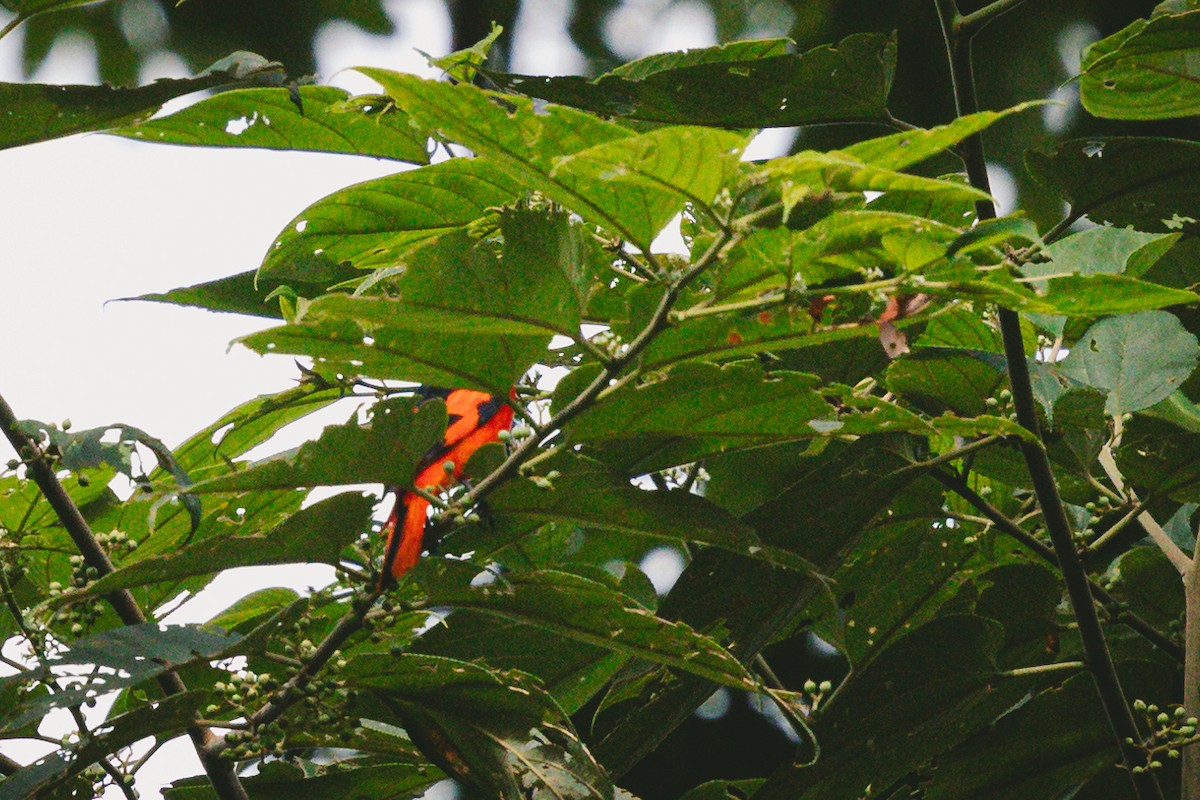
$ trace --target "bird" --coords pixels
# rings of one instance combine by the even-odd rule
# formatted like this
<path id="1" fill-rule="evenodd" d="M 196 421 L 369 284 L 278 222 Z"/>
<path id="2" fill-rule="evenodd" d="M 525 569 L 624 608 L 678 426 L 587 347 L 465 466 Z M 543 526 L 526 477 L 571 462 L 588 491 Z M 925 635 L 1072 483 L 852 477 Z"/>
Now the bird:
<path id="1" fill-rule="evenodd" d="M 481 391 L 459 388 L 452 389 L 421 385 L 414 394 L 421 402 L 438 398 L 444 399 L 449 421 L 442 442 L 430 448 L 419 462 L 411 485 L 423 490 L 434 492 L 449 486 L 462 475 L 463 468 L 473 453 L 485 444 L 499 440 L 501 432 L 511 428 L 514 416 L 513 406 L 497 396 Z M 382 571 L 382 584 L 386 586 L 395 582 L 416 565 L 421 555 L 430 501 L 416 492 L 397 489 L 395 506 L 383 528 L 387 540 Z M 510 399 L 515 399 L 515 387 L 510 394 Z"/>

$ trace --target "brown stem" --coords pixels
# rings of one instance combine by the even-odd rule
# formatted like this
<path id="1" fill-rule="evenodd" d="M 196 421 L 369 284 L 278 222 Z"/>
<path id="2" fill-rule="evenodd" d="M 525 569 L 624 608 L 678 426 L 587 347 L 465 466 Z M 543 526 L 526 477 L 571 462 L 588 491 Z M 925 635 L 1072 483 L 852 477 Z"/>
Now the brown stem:
<path id="1" fill-rule="evenodd" d="M 1142 746 L 1142 738 L 1120 683 L 1096 610 L 1086 571 L 1075 550 L 1070 525 L 1045 448 L 1041 443 L 1022 440 L 1019 444 L 1056 555 L 1084 649 L 1085 656 L 1128 775 L 1140 800 L 1162 800 L 1163 795 L 1155 774 L 1148 767 L 1148 755 Z M 971 38 L 991 17 L 966 26 L 954 0 L 935 0 L 947 47 L 958 117 L 978 112 L 971 54 Z M 1018 313 L 1001 307 L 998 314 L 1013 404 L 1019 424 L 1041 439 Z M 961 151 L 971 186 L 991 194 L 981 136 L 976 134 L 964 140 Z M 975 204 L 979 220 L 995 219 L 997 210 L 989 200 Z M 986 7 L 996 14 L 1017 6 L 1016 1 L 1000 0 Z"/>
<path id="2" fill-rule="evenodd" d="M 102 577 L 114 571 L 113 565 L 78 508 L 57 478 L 49 460 L 36 442 L 18 429 L 18 419 L 6 400 L 0 395 L 0 428 L 15 451 L 26 463 L 28 472 L 43 494 L 87 564 Z M 208 754 L 208 750 L 215 738 L 211 732 L 198 726 L 190 726 L 187 731 L 215 792 L 220 800 L 249 800 L 236 774 L 232 763 Z M 129 626 L 144 624 L 147 618 L 129 591 L 120 589 L 105 596 L 121 621 Z M 158 676 L 157 681 L 164 694 L 169 696 L 186 692 L 186 686 L 176 673 L 168 671 Z"/>

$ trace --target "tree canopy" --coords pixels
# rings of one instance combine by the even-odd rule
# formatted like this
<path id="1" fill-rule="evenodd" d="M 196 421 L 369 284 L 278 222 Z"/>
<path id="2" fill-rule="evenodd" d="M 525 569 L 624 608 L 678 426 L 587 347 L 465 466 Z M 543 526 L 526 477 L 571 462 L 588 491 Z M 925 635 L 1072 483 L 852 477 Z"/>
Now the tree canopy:
<path id="1" fill-rule="evenodd" d="M 984 151 L 989 136 L 1046 110 L 1039 98 L 984 111 L 973 76 L 995 81 L 1003 65 L 972 57 L 972 44 L 1039 12 L 1037 3 L 936 1 L 928 20 L 945 39 L 942 87 L 956 109 L 938 124 L 914 125 L 897 106 L 906 38 L 871 26 L 810 48 L 776 37 L 645 57 L 591 77 L 518 75 L 486 57 L 501 31 L 436 61 L 441 81 L 364 66 L 379 91 L 363 96 L 297 80 L 269 54 L 236 53 L 191 77 L 126 88 L 1 84 L 0 148 L 96 130 L 156 145 L 315 151 L 396 161 L 395 174 L 344 188 L 297 212 L 261 260 L 228 277 L 141 298 L 273 320 L 238 343 L 270 357 L 297 358 L 299 385 L 245 401 L 174 449 L 133 424 L 80 431 L 20 416 L 0 398 L 0 427 L 17 454 L 0 477 L 0 637 L 20 645 L 0 683 L 0 737 L 36 740 L 45 714 L 65 709 L 79 727 L 53 754 L 28 765 L 0 755 L 0 799 L 135 792 L 146 752 L 187 735 L 205 769 L 164 789 L 165 797 L 415 797 L 449 777 L 470 797 L 578 799 L 1192 797 L 1200 790 L 1200 554 L 1197 549 L 1200 348 L 1196 262 L 1198 143 L 1161 127 L 1200 113 L 1200 4 L 1170 0 L 1083 50 L 1077 91 L 1094 132 L 1060 137 L 1024 154 L 1027 211 L 998 214 Z M 462 464 L 465 478 L 435 496 L 425 558 L 394 587 L 382 578 L 384 502 L 363 483 L 406 492 L 448 423 L 446 403 L 413 392 L 417 384 L 480 390 L 510 402 L 518 424 Z M 311 595 L 266 585 L 201 625 L 161 626 L 153 612 L 231 567 L 329 563 L 339 578 Z M 295 449 L 251 461 L 245 455 L 312 411 L 357 397 L 355 413 Z M 800 127 L 793 152 L 753 161 L 743 154 L 760 128 Z M 22 19 L 53 21 L 60 3 L 5 2 Z M 681 574 L 655 589 L 652 555 L 675 554 Z M 166 100 L 200 90 L 218 90 L 180 111 L 157 114 Z"/>

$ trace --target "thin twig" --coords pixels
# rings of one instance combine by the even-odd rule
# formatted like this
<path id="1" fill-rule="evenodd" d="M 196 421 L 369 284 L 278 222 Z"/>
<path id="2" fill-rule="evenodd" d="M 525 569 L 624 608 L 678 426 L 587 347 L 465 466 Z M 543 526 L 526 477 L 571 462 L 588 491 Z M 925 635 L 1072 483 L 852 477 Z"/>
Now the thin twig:
<path id="1" fill-rule="evenodd" d="M 13 448 L 27 465 L 27 473 L 38 486 L 88 565 L 102 577 L 115 571 L 113 565 L 79 510 L 57 478 L 49 460 L 34 441 L 18 429 L 18 419 L 6 400 L 0 395 L 0 428 Z M 207 750 L 215 738 L 212 733 L 198 726 L 190 726 L 187 730 L 215 793 L 220 800 L 249 800 L 231 762 L 209 756 Z M 147 618 L 128 590 L 118 590 L 104 596 L 125 625 L 145 624 Z M 169 696 L 186 692 L 186 687 L 176 672 L 168 671 L 158 675 L 157 681 L 164 694 Z"/>
<path id="2" fill-rule="evenodd" d="M 955 32 L 958 37 L 965 39 L 969 39 L 998 17 L 1022 5 L 1027 0 L 996 0 L 987 6 L 969 14 L 959 17 L 955 26 Z"/>
<path id="3" fill-rule="evenodd" d="M 999 674 L 1004 677 L 1023 677 L 1033 675 L 1045 674 L 1062 671 L 1070 671 L 1075 672 L 1087 670 L 1087 665 L 1081 661 L 1069 661 L 1005 670 Z"/>
<path id="4" fill-rule="evenodd" d="M 341 617 L 330 632 L 319 644 L 298 672 L 279 688 L 269 701 L 247 718 L 246 725 L 253 729 L 269 724 L 281 716 L 294 704 L 304 697 L 304 689 L 325 664 L 337 654 L 346 641 L 363 626 L 363 620 L 382 592 L 377 589 L 354 601 L 351 611 Z M 218 756 L 228 747 L 224 738 L 213 740 L 207 752 L 210 757 Z"/>
<path id="5" fill-rule="evenodd" d="M 1138 514 L 1137 518 L 1152 540 L 1174 566 L 1181 576 L 1186 575 L 1191 568 L 1192 560 L 1170 537 L 1149 512 L 1143 510 Z M 1111 447 L 1106 445 L 1100 449 L 1097 459 L 1118 491 L 1125 495 L 1129 501 L 1137 502 L 1138 498 L 1131 487 L 1127 487 L 1116 463 Z"/>
<path id="6" fill-rule="evenodd" d="M 930 470 L 930 475 L 974 507 L 1001 531 L 1053 566 L 1059 566 L 1054 550 L 1024 530 L 1017 522 L 1003 514 L 972 489 L 962 477 L 939 470 Z M 1152 626 L 1138 615 L 1124 608 L 1121 603 L 1099 584 L 1089 580 L 1092 593 L 1106 608 L 1114 622 L 1124 623 L 1181 664 L 1184 660 L 1184 651 L 1176 642 Z"/>

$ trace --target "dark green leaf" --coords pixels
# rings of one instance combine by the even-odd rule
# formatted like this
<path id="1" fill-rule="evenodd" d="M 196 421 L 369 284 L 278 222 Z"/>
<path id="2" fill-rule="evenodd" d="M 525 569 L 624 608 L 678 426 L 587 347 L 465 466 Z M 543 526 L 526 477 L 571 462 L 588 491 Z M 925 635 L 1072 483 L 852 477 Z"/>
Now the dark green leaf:
<path id="1" fill-rule="evenodd" d="M 292 450 L 255 463 L 235 473 L 202 481 L 192 488 L 198 493 L 328 486 L 362 483 L 402 483 L 410 480 L 418 463 L 428 449 L 440 440 L 446 424 L 445 407 L 441 401 L 431 401 L 414 408 L 412 399 L 402 398 L 373 405 L 369 425 L 360 425 L 352 421 L 346 425 L 326 427 L 319 438 Z"/>
<path id="2" fill-rule="evenodd" d="M 834 703 L 822 714 L 816 728 L 823 754 L 814 766 L 805 769 L 786 764 L 769 779 L 756 796 L 759 800 L 798 799 L 810 800 L 859 797 L 871 786 L 887 786 L 938 753 L 991 722 L 1028 692 L 1028 681 L 999 678 L 994 660 L 1005 629 L 993 620 L 970 616 L 946 616 L 920 627 L 891 646 L 839 693 Z M 879 736 L 878 731 L 889 731 L 891 735 Z"/>
<path id="3" fill-rule="evenodd" d="M 347 682 L 361 688 L 377 699 L 365 713 L 387 720 L 394 715 L 423 752 L 451 775 L 486 796 L 509 800 L 556 798 L 560 800 L 611 800 L 614 791 L 604 771 L 591 757 L 560 708 L 536 683 L 520 673 L 495 671 L 474 663 L 412 654 L 358 657 L 346 670 Z"/>
<path id="4" fill-rule="evenodd" d="M 1092 677 L 1085 673 L 1068 678 L 1062 685 L 1040 693 L 960 747 L 941 757 L 927 790 L 929 800 L 956 800 L 967 797 L 983 800 L 1022 800 L 1026 798 L 1074 795 L 1074 788 L 1095 774 L 1122 796 L 1131 796 L 1131 786 L 1122 770 L 1113 768 L 1120 761 L 1107 720 L 1103 714 Z M 1134 662 L 1121 665 L 1120 674 L 1131 697 L 1167 704 L 1169 696 L 1159 691 L 1171 681 L 1162 666 Z"/>
<path id="5" fill-rule="evenodd" d="M 1122 599 L 1129 604 L 1130 610 L 1151 624 L 1162 629 L 1168 629 L 1184 617 L 1184 594 L 1181 589 L 1179 571 L 1156 546 L 1135 547 L 1121 558 L 1116 565 L 1119 578 L 1116 589 Z"/>
<path id="6" fill-rule="evenodd" d="M 1173 426 L 1157 420 L 1135 417 L 1127 429 L 1117 454 L 1117 464 L 1130 482 L 1161 497 L 1167 497 L 1180 502 L 1200 502 L 1200 433 L 1184 434 Z"/>
<path id="7" fill-rule="evenodd" d="M 1086 216 L 1095 223 L 1107 222 L 1120 226 L 1131 225 L 1141 231 L 1168 232 L 1179 229 L 1187 218 L 1193 218 L 1200 203 L 1200 143 L 1182 140 L 1144 137 L 1113 137 L 1104 139 L 1079 139 L 1066 142 L 1049 154 L 1030 152 L 1027 157 L 1028 167 L 1035 177 L 1070 203 L 1072 216 Z"/>
<path id="8" fill-rule="evenodd" d="M 652 63 L 638 62 L 592 81 L 581 77 L 540 77 L 487 72 L 488 76 L 507 89 L 553 102 L 579 107 L 603 115 L 677 124 L 697 124 L 730 128 L 754 128 L 884 119 L 896 61 L 896 38 L 878 34 L 855 34 L 834 45 L 824 45 L 803 53 L 770 55 L 741 49 L 722 52 L 719 48 L 695 51 L 671 61 L 668 55 Z M 774 42 L 767 42 L 766 53 L 777 50 Z M 727 47 L 749 47 L 741 42 Z"/>
<path id="9" fill-rule="evenodd" d="M 355 493 L 344 493 L 322 501 L 299 511 L 282 523 L 261 535 L 223 535 L 213 536 L 166 553 L 133 562 L 91 584 L 84 590 L 63 595 L 54 605 L 102 595 L 114 590 L 213 573 L 236 567 L 296 563 L 323 563 L 338 566 L 342 549 L 354 541 L 367 526 L 375 498 Z"/>
<path id="10" fill-rule="evenodd" d="M 663 619 L 608 586 L 567 572 L 545 571 L 515 573 L 486 581 L 476 580 L 479 569 L 463 562 L 444 561 L 424 561 L 418 576 L 429 594 L 431 603 L 471 609 L 497 617 L 533 625 L 580 642 L 673 667 L 729 687 L 752 690 L 758 686 L 757 680 L 719 643 L 684 624 Z"/>
<path id="11" fill-rule="evenodd" d="M 736 453 L 708 460 L 707 467 L 712 475 L 706 495 L 753 527 L 767 544 L 790 549 L 824 569 L 834 570 L 877 515 L 920 475 L 888 444 L 899 447 L 903 440 L 896 438 L 885 441 L 834 442 L 811 456 L 791 445 Z M 729 632 L 732 647 L 745 662 L 801 618 L 808 603 L 826 587 L 815 577 L 782 569 L 714 549 L 697 554 L 665 599 L 659 614 L 703 630 L 716 626 Z M 615 774 L 622 774 L 649 752 L 712 694 L 712 683 L 671 674 L 666 685 L 639 697 L 630 712 L 615 719 L 599 718 L 597 753 Z"/>
<path id="12" fill-rule="evenodd" d="M 263 763 L 257 775 L 242 777 L 241 782 L 251 800 L 295 800 L 298 796 L 310 800 L 344 800 L 348 798 L 370 798 L 374 800 L 411 800 L 422 797 L 428 788 L 442 778 L 442 774 L 425 764 L 397 763 L 343 763 L 335 766 L 319 765 L 320 774 L 306 775 L 303 769 L 288 762 L 275 761 Z M 162 792 L 165 800 L 219 800 L 207 778 L 177 780 Z"/>
<path id="13" fill-rule="evenodd" d="M 987 413 L 986 401 L 1006 382 L 1006 373 L 1002 355 L 995 353 L 954 348 L 922 347 L 892 363 L 887 370 L 887 384 L 890 390 L 898 393 L 930 413 L 941 413 L 947 410 L 963 416 L 976 416 Z"/>
<path id="14" fill-rule="evenodd" d="M 572 640 L 536 625 L 509 620 L 498 620 L 495 616 L 468 609 L 458 609 L 442 623 L 421 636 L 414 647 L 421 653 L 464 660 L 486 658 L 488 663 L 499 668 L 520 670 L 536 677 L 567 714 L 574 714 L 607 683 L 629 659 L 625 654 Z"/>
<path id="15" fill-rule="evenodd" d="M 245 63 L 231 62 L 220 68 L 216 65 L 197 77 L 181 79 L 161 79 L 151 84 L 134 88 L 117 88 L 106 86 L 58 86 L 38 84 L 0 84 L 0 107 L 6 111 L 0 117 L 0 149 L 8 148 L 85 132 L 123 125 L 150 117 L 168 100 L 193 92 L 254 77 L 255 68 L 270 68 L 265 60 L 251 54 L 240 54 L 247 57 Z M 36 13 L 55 3 L 34 1 L 32 13 Z"/>
<path id="16" fill-rule="evenodd" d="M 633 81 L 642 80 L 652 75 L 676 69 L 703 64 L 718 64 L 762 59 L 786 54 L 793 41 L 785 38 L 765 38 L 759 39 L 736 41 L 714 46 L 653 54 L 618 66 L 606 74 L 623 77 Z"/>
<path id="17" fill-rule="evenodd" d="M 244 314 L 277 319 L 283 319 L 279 304 L 265 299 L 272 291 L 284 285 L 278 281 L 268 279 L 259 281 L 255 270 L 186 287 L 177 288 L 164 293 L 154 293 L 119 299 L 158 302 L 201 308 L 211 311 Z M 340 278 L 331 273 L 328 280 L 310 282 L 293 279 L 287 284 L 299 297 L 309 297 L 322 294 L 331 284 L 359 276 L 353 267 L 346 267 Z"/>

